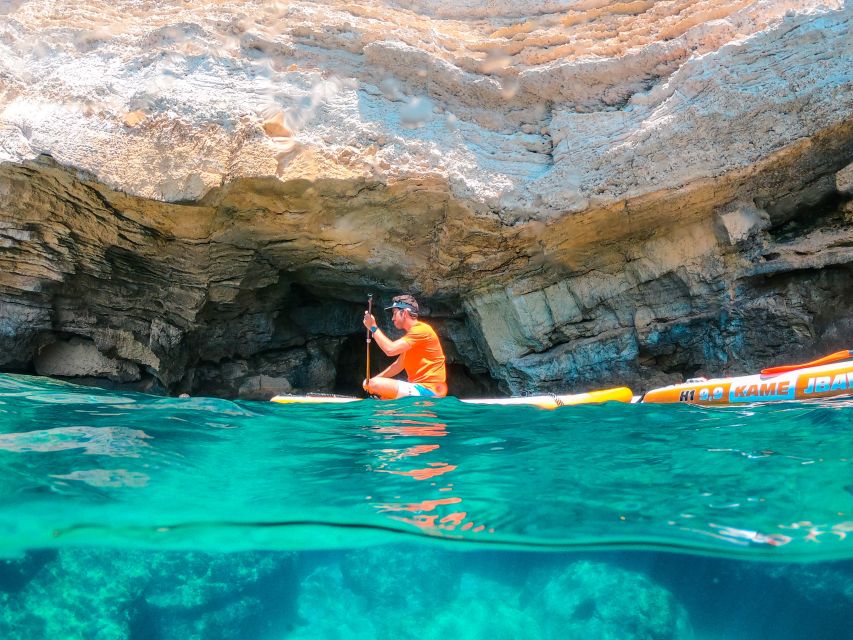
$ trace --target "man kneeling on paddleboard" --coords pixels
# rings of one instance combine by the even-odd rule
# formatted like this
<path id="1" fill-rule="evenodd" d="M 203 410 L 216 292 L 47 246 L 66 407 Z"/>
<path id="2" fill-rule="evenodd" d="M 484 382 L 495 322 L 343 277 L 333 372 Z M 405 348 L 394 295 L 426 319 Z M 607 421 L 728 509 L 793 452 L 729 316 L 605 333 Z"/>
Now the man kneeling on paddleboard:
<path id="1" fill-rule="evenodd" d="M 419 320 L 419 306 L 412 295 L 401 295 L 393 298 L 392 305 L 385 310 L 392 311 L 392 321 L 395 327 L 406 332 L 399 340 L 392 340 L 379 329 L 373 316 L 366 310 L 363 322 L 382 351 L 389 356 L 399 356 L 390 366 L 376 376 L 364 381 L 363 385 L 366 391 L 383 399 L 391 399 L 409 396 L 434 397 L 443 397 L 447 395 L 445 357 L 437 335 L 430 325 Z M 405 370 L 408 378 L 408 382 L 397 380 L 392 377 Z"/>

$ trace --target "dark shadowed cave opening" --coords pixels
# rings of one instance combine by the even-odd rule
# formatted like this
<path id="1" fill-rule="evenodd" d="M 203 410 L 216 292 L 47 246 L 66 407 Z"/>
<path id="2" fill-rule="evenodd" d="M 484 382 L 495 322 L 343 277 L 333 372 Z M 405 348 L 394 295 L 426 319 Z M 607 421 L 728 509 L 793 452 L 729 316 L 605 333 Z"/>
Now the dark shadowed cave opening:
<path id="1" fill-rule="evenodd" d="M 45 375 L 75 383 L 112 389 L 171 395 L 181 394 L 265 400 L 277 394 L 332 393 L 361 396 L 365 372 L 365 334 L 360 321 L 366 307 L 367 289 L 358 285 L 320 286 L 306 284 L 323 278 L 312 274 L 283 271 L 267 280 L 251 279 L 230 297 L 206 300 L 189 325 L 175 310 L 185 298 L 185 285 L 175 282 L 171 291 L 157 293 L 153 286 L 143 287 L 120 299 L 136 313 L 128 318 L 106 306 L 116 298 L 100 293 L 112 283 L 74 280 L 74 304 L 67 306 L 65 297 L 55 297 L 49 315 L 74 318 L 73 327 L 46 329 L 33 333 L 27 344 L 19 342 L 21 358 L 6 365 L 5 371 Z M 497 381 L 492 379 L 472 338 L 459 300 L 434 300 L 420 294 L 425 320 L 436 328 L 448 356 L 450 394 L 463 397 L 484 397 L 501 395 Z M 386 334 L 395 339 L 401 335 L 383 309 L 399 291 L 374 289 L 374 314 Z M 377 375 L 393 361 L 371 343 L 371 375 Z M 146 352 L 157 366 L 145 364 Z"/>

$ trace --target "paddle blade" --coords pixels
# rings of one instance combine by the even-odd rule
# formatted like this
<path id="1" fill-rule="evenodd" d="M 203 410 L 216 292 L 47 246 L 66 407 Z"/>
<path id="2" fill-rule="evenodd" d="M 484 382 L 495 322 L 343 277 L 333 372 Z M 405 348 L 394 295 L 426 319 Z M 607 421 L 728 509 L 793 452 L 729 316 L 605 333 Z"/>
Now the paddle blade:
<path id="1" fill-rule="evenodd" d="M 784 365 L 762 369 L 760 374 L 766 376 L 779 374 L 806 368 L 847 360 L 853 358 L 853 350 L 842 350 L 812 361 L 806 363 L 789 365 Z"/>

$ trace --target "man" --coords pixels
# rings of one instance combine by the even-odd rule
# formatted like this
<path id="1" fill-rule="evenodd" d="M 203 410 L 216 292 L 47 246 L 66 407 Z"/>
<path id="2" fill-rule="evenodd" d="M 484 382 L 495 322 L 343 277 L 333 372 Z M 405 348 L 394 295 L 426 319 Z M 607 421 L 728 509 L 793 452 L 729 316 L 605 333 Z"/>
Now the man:
<path id="1" fill-rule="evenodd" d="M 363 386 L 372 395 L 385 399 L 394 399 L 408 396 L 443 397 L 447 395 L 445 357 L 437 336 L 432 327 L 418 319 L 420 307 L 412 295 L 402 295 L 392 298 L 392 305 L 385 310 L 392 311 L 392 321 L 395 327 L 406 332 L 399 340 L 392 340 L 379 329 L 374 318 L 369 312 L 365 312 L 363 324 L 367 327 L 376 343 L 387 356 L 399 356 L 396 361 L 376 376 L 364 381 Z M 403 382 L 392 377 L 405 370 L 409 381 Z"/>

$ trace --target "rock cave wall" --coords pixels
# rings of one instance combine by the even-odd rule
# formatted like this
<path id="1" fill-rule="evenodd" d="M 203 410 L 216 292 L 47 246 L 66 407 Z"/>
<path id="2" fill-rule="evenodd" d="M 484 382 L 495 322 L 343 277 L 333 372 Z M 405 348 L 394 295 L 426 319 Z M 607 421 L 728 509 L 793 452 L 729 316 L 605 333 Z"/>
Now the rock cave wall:
<path id="1" fill-rule="evenodd" d="M 354 390 L 364 368 L 364 339 L 358 325 L 368 291 L 382 304 L 401 289 L 416 293 L 445 341 L 460 393 L 528 392 L 618 383 L 651 384 L 693 375 L 753 370 L 766 362 L 846 345 L 853 322 L 853 298 L 850 294 L 853 235 L 851 198 L 834 186 L 805 203 L 787 204 L 776 218 L 753 203 L 762 199 L 754 176 L 737 184 L 742 193 L 722 207 L 702 203 L 720 187 L 634 205 L 634 226 L 595 230 L 583 239 L 588 221 L 580 216 L 545 225 L 507 227 L 452 200 L 445 185 L 421 183 L 420 188 L 342 182 L 286 184 L 271 180 L 235 182 L 201 203 L 177 205 L 135 198 L 81 179 L 46 158 L 27 167 L 5 165 L 0 173 L 4 226 L 2 367 L 48 375 L 103 378 L 152 390 L 261 398 L 277 392 Z M 759 178 L 778 197 L 777 179 L 793 185 L 803 162 L 818 163 L 834 178 L 832 158 L 849 152 L 842 136 L 829 135 L 808 160 L 798 153 L 794 165 L 768 167 Z M 409 210 L 409 223 L 402 235 L 383 212 Z M 374 373 L 384 363 L 374 346 Z M 685 210 L 691 215 L 677 219 L 672 212 Z"/>
<path id="2" fill-rule="evenodd" d="M 853 101 L 849 3 L 726 1 L 604 4 L 565 1 L 526 14 L 526 5 L 472 2 L 442 11 L 410 3 L 146 3 L 144 15 L 135 3 L 17 3 L 0 18 L 0 368 L 155 391 L 264 399 L 278 392 L 358 391 L 364 368 L 364 339 L 359 322 L 368 291 L 382 304 L 401 290 L 415 294 L 447 345 L 454 395 L 567 391 L 627 383 L 637 392 L 689 376 L 746 373 L 773 363 L 850 347 L 853 334 Z M 374 346 L 374 373 L 384 361 Z"/>

